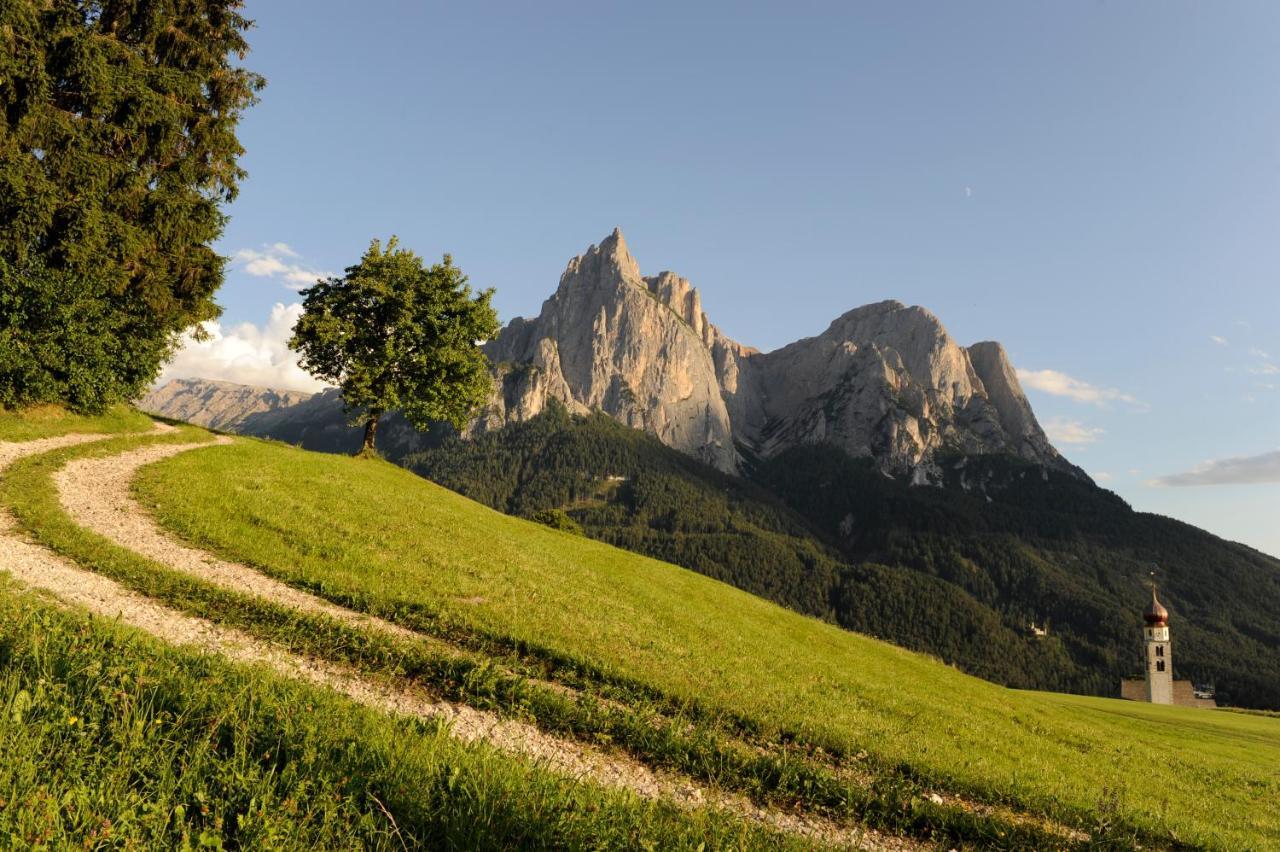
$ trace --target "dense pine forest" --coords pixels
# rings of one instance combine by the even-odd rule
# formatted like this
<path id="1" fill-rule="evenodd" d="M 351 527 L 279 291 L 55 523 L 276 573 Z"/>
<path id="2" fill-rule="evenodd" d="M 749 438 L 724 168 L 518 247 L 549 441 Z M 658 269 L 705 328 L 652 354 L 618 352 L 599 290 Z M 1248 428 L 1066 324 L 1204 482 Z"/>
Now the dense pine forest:
<path id="1" fill-rule="evenodd" d="M 466 442 L 451 438 L 402 460 L 414 471 L 488 505 L 684 566 L 816 617 L 933 654 L 973 674 L 1013 686 L 1112 695 L 1120 677 L 1135 674 L 1145 583 L 1154 569 L 1174 616 L 1176 676 L 1214 684 L 1224 702 L 1256 707 L 1280 707 L 1280 617 L 1259 603 L 1276 597 L 1280 565 L 1265 555 L 1167 518 L 1135 512 L 1118 497 L 1085 481 L 1002 457 L 942 459 L 944 487 L 912 487 L 884 476 L 866 462 L 824 445 L 798 448 L 751 466 L 748 479 L 724 474 L 602 415 L 572 417 L 558 404 L 537 418 Z"/>

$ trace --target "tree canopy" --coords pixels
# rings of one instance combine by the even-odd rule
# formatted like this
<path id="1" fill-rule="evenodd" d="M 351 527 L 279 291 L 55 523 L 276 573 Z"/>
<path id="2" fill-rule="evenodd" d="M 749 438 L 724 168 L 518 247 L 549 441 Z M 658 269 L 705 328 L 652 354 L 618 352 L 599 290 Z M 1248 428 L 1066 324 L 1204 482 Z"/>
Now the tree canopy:
<path id="1" fill-rule="evenodd" d="M 180 330 L 219 314 L 212 296 L 222 282 L 224 260 L 211 249 L 226 223 L 220 205 L 234 198 L 244 173 L 237 163 L 243 151 L 235 132 L 242 111 L 254 102 L 263 78 L 235 64 L 247 51 L 241 0 L 11 0 L 0 5 L 0 255 L 3 293 L 22 310 L 0 313 L 0 368 L 8 381 L 4 404 L 59 400 L 85 409 L 131 395 L 151 380 Z M 56 334 L 60 315 L 98 316 L 99 342 L 67 339 L 59 358 Z"/>
<path id="2" fill-rule="evenodd" d="M 499 323 L 491 305 L 492 289 L 473 295 L 466 277 L 447 255 L 431 267 L 392 237 L 385 247 L 375 239 L 358 264 L 348 268 L 342 277 L 325 279 L 302 291 L 304 312 L 296 323 L 290 345 L 300 353 L 300 365 L 318 378 L 340 387 L 347 411 L 358 414 L 365 423 L 364 451 L 374 450 L 378 422 L 384 413 L 398 409 L 416 426 L 426 430 L 433 422 L 446 421 L 461 429 L 477 406 L 486 400 L 492 387 L 487 360 L 477 343 L 496 335 Z"/>

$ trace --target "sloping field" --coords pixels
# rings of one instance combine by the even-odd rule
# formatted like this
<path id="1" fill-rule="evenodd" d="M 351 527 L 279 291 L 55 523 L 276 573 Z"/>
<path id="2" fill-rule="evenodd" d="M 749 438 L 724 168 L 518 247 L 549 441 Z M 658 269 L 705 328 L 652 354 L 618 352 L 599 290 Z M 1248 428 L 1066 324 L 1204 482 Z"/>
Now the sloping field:
<path id="1" fill-rule="evenodd" d="M 912 796 L 932 790 L 941 798 L 962 797 L 977 813 L 994 804 L 1102 836 L 1218 848 L 1261 848 L 1280 844 L 1280 724 L 1272 718 L 1001 689 L 932 660 L 808 619 L 691 572 L 494 512 L 388 464 L 309 453 L 278 445 L 238 439 L 233 445 L 192 451 L 144 470 L 136 492 L 163 524 L 185 539 L 330 599 L 507 658 L 624 699 L 634 695 L 769 747 L 786 744 L 798 765 L 861 772 L 864 786 L 906 785 Z M 799 806 L 822 802 L 799 791 Z M 884 798 L 853 803 L 867 811 Z"/>
<path id="2" fill-rule="evenodd" d="M 803 846 L 816 841 L 801 830 L 781 834 L 726 808 L 664 798 L 662 788 L 638 796 L 623 783 L 594 784 L 595 763 L 567 772 L 552 759 L 527 756 L 496 741 L 516 723 L 477 730 L 484 713 L 442 704 L 397 678 L 291 652 L 287 643 L 265 643 L 253 634 L 194 613 L 216 614 L 216 598 L 182 611 L 160 565 L 127 575 L 143 564 L 73 525 L 58 511 L 37 512 L 50 454 L 101 452 L 89 430 L 151 429 L 151 421 L 120 411 L 102 418 L 77 418 L 46 411 L 31 420 L 0 412 L 0 487 L 9 498 L 0 514 L 0 846 L 7 848 L 510 848 L 514 846 L 599 848 Z M 192 430 L 171 430 L 160 442 L 192 439 Z M 41 542 L 23 534 L 14 515 L 24 515 Z M 150 437 L 116 439 L 136 445 Z M 63 555 L 43 545 L 57 542 Z"/>
<path id="3" fill-rule="evenodd" d="M 0 587 L 0 833 L 14 842 L 266 845 L 292 847 L 707 846 L 852 845 L 881 849 L 967 846 L 1009 848 L 1157 847 L 1266 848 L 1280 845 L 1280 719 L 1005 690 L 966 676 L 936 661 L 805 618 L 691 572 L 493 512 L 388 464 L 309 453 L 249 439 L 214 445 L 208 432 L 187 427 L 157 434 L 148 420 L 123 410 L 90 421 L 46 411 L 33 419 L 1 414 L 0 442 L 1 569 L 76 606 L 67 611 L 5 580 Z M 104 432 L 89 442 L 68 433 Z"/>

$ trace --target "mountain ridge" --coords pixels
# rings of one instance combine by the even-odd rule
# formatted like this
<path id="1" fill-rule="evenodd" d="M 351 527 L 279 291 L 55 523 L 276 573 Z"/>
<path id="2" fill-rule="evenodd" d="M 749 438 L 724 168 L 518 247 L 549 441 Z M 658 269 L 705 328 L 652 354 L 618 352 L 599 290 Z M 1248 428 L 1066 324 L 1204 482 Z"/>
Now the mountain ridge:
<path id="1" fill-rule="evenodd" d="M 557 288 L 536 317 L 513 319 L 485 349 L 496 366 L 496 391 L 490 405 L 470 431 L 474 434 L 538 415 L 554 397 L 580 415 L 598 409 L 628 425 L 650 432 L 665 443 L 729 472 L 739 470 L 745 453 L 766 458 L 797 444 L 832 442 L 855 456 L 873 458 L 884 472 L 930 482 L 939 476 L 931 459 L 940 452 L 1007 453 L 1082 477 L 1086 474 L 1061 456 L 1038 423 L 1002 345 L 989 341 L 962 348 L 929 310 L 890 299 L 855 308 L 834 319 L 823 332 L 765 353 L 731 339 L 709 320 L 696 287 L 670 270 L 646 278 L 617 228 L 609 236 L 569 262 Z"/>
<path id="2" fill-rule="evenodd" d="M 225 381 L 196 378 L 174 378 L 164 384 L 154 387 L 137 402 L 137 406 L 143 411 L 213 429 L 234 431 L 248 418 L 256 414 L 287 409 L 305 402 L 315 395 L 308 392 L 247 385 Z"/>
<path id="3" fill-rule="evenodd" d="M 938 455 L 1007 454 L 1088 479 L 1054 448 L 1040 426 L 1002 345 L 989 341 L 961 347 L 930 310 L 888 299 L 851 309 L 833 320 L 824 331 L 765 353 L 732 339 L 709 320 L 696 286 L 670 270 L 644 277 L 619 228 L 605 238 L 570 260 L 555 289 L 536 317 L 512 319 L 484 348 L 492 364 L 495 386 L 488 402 L 463 432 L 472 437 L 538 416 L 554 398 L 575 415 L 600 410 L 621 423 L 653 434 L 663 443 L 729 473 L 798 445 L 830 442 L 856 457 L 871 458 L 882 472 L 921 484 L 939 482 L 943 474 L 934 461 Z M 310 427 L 285 424 L 294 405 L 313 422 L 321 409 L 342 403 L 332 390 L 316 395 L 179 379 L 152 390 L 139 403 L 144 410 L 216 428 L 300 432 Z M 411 430 L 397 428 L 399 453 L 417 449 Z M 325 413 L 326 429 L 345 434 L 346 426 Z"/>

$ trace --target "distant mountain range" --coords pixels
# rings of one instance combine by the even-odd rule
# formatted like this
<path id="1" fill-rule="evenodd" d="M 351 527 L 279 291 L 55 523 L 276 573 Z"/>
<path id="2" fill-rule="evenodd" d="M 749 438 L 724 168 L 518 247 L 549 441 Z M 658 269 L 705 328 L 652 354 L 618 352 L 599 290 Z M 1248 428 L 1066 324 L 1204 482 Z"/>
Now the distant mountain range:
<path id="1" fill-rule="evenodd" d="M 647 431 L 666 444 L 730 473 L 793 446 L 829 442 L 855 457 L 870 458 L 884 472 L 925 482 L 941 476 L 933 462 L 938 454 L 1005 454 L 1084 477 L 1053 448 L 1037 421 L 1002 346 L 991 341 L 961 348 L 930 311 L 889 300 L 848 311 L 821 334 L 764 354 L 724 336 L 703 311 L 698 291 L 673 272 L 644 277 L 617 230 L 571 262 L 537 318 L 512 320 L 485 348 L 495 369 L 495 390 L 489 406 L 468 429 L 472 436 L 536 416 L 555 398 L 574 414 L 600 410 L 626 425 Z M 282 422 L 298 415 L 315 422 L 321 409 L 340 404 L 332 391 L 288 415 L 262 417 L 308 400 L 304 393 L 240 389 L 228 384 L 176 380 L 149 394 L 142 402 L 151 411 L 216 427 L 301 431 Z"/>
<path id="2" fill-rule="evenodd" d="M 847 312 L 819 335 L 764 354 L 728 339 L 706 318 L 696 289 L 670 272 L 644 278 L 617 231 L 572 261 L 536 319 L 515 319 L 486 347 L 495 373 L 493 398 L 460 439 L 446 426 L 422 433 L 394 414 L 379 430 L 380 449 L 387 457 L 498 509 L 531 517 L 557 511 L 586 534 L 698 570 L 807 613 L 938 655 L 974 673 L 1011 685 L 1108 694 L 1135 669 L 1144 581 L 1153 562 L 1160 565 L 1163 597 L 1174 611 L 1178 675 L 1215 683 L 1226 701 L 1280 709 L 1280 561 L 1173 520 L 1136 512 L 1056 452 L 1039 425 L 1003 349 L 998 343 L 956 344 L 932 313 L 886 301 Z M 141 400 L 140 407 L 162 415 L 323 451 L 352 452 L 361 444 L 335 390 L 310 395 L 186 379 L 169 383 Z"/>
<path id="3" fill-rule="evenodd" d="M 166 417 L 222 431 L 235 431 L 250 417 L 256 414 L 290 408 L 308 400 L 313 394 L 305 392 L 256 387 L 228 382 L 202 379 L 173 379 L 145 395 L 138 403 L 143 410 Z"/>

